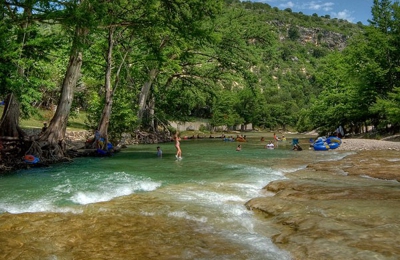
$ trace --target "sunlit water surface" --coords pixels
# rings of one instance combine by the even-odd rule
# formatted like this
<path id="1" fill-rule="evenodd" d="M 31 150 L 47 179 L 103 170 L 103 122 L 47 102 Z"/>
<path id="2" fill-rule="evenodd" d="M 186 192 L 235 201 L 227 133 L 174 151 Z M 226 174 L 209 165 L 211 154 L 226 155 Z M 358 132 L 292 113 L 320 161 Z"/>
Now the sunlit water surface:
<path id="1" fill-rule="evenodd" d="M 55 243 L 54 248 L 30 252 L 29 256 L 35 258 L 70 259 L 96 259 L 95 253 L 108 245 L 112 236 L 113 243 L 100 258 L 131 259 L 150 258 L 167 259 L 291 259 L 290 254 L 277 248 L 268 236 L 273 230 L 255 218 L 252 212 L 247 210 L 244 205 L 251 198 L 269 195 L 261 193 L 261 189 L 271 181 L 285 178 L 285 174 L 303 168 L 310 162 L 341 159 L 347 153 L 333 151 L 325 152 L 316 152 L 306 149 L 300 152 L 291 151 L 290 140 L 273 150 L 264 149 L 265 144 L 255 139 L 242 144 L 242 152 L 235 151 L 238 142 L 225 142 L 220 139 L 182 140 L 183 160 L 176 160 L 174 143 L 159 144 L 164 153 L 161 159 L 156 156 L 156 145 L 134 145 L 111 157 L 99 158 L 78 158 L 72 163 L 21 171 L 15 174 L 0 177 L 0 211 L 2 215 L 27 213 L 30 220 L 30 232 L 39 234 L 44 244 Z M 91 249 L 84 248 L 76 243 L 87 243 L 82 237 L 86 235 L 82 229 L 87 229 L 90 234 Z M 14 247 L 11 242 L 1 253 L 10 254 L 21 246 L 22 242 Z M 24 225 L 21 219 L 9 218 L 10 225 Z M 56 235 L 61 222 L 64 237 Z M 20 236 L 16 231 L 14 240 L 25 241 Z M 93 226 L 89 221 L 96 221 L 96 229 L 92 230 Z M 75 243 L 70 249 L 66 248 L 66 243 Z M 138 230 L 138 220 L 144 230 Z M 160 251 L 154 255 L 150 251 Z M 73 246 L 80 250 L 72 251 Z M 134 256 L 130 250 L 136 250 Z"/>

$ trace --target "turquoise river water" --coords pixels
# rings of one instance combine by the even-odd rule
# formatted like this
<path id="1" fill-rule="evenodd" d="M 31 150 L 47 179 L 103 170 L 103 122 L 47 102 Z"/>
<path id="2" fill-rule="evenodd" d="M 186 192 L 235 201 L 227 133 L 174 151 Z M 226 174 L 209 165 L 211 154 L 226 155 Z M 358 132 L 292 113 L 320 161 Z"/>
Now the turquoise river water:
<path id="1" fill-rule="evenodd" d="M 176 160 L 174 143 L 159 144 L 163 152 L 162 158 L 156 157 L 156 144 L 131 146 L 110 157 L 98 158 L 76 158 L 73 163 L 56 165 L 46 168 L 35 168 L 0 177 L 0 214 L 29 215 L 32 234 L 40 234 L 39 240 L 46 240 L 46 249 L 39 243 L 28 255 L 30 259 L 241 259 L 291 259 L 290 254 L 277 248 L 268 237 L 269 229 L 243 205 L 251 198 L 268 195 L 261 192 L 262 188 L 272 181 L 285 178 L 285 174 L 305 167 L 310 162 L 342 159 L 347 153 L 337 151 L 319 152 L 308 150 L 307 139 L 302 140 L 304 151 L 296 152 L 291 150 L 290 139 L 273 150 L 264 149 L 265 144 L 257 137 L 242 144 L 242 152 L 234 151 L 239 142 L 225 142 L 220 139 L 183 140 L 181 144 L 183 155 L 183 160 Z M 10 244 L 7 255 L 18 249 Z M 38 215 L 47 220 L 44 228 L 43 218 L 39 224 Z M 65 237 L 56 235 L 60 227 Z M 82 248 L 85 243 L 93 245 L 87 249 Z M 66 243 L 75 243 L 67 250 Z M 102 257 L 95 256 L 102 251 Z M 23 225 L 18 221 L 14 225 Z M 23 239 L 16 236 L 15 240 Z"/>

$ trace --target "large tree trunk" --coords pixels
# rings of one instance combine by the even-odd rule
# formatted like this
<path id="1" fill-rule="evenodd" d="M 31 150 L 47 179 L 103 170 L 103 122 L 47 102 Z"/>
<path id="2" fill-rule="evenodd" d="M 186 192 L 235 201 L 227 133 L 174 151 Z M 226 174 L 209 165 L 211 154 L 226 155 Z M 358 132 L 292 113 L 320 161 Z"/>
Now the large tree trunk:
<path id="1" fill-rule="evenodd" d="M 113 101 L 113 97 L 116 90 L 118 86 L 119 81 L 119 77 L 121 70 L 126 58 L 130 52 L 129 50 L 126 51 L 117 71 L 115 77 L 114 87 L 112 87 L 111 81 L 112 75 L 112 71 L 113 59 L 112 55 L 114 46 L 114 38 L 115 28 L 111 27 L 109 30 L 108 45 L 106 66 L 105 77 L 105 103 L 99 123 L 98 128 L 101 137 L 105 138 L 105 144 L 107 144 L 109 138 L 108 133 L 108 129 L 111 116 Z"/>
<path id="2" fill-rule="evenodd" d="M 13 93 L 7 95 L 5 107 L 1 120 L 0 127 L 0 136 L 18 137 L 22 137 L 26 136 L 26 135 L 19 126 L 20 108 L 20 104 L 17 98 Z M 28 37 L 26 30 L 30 24 L 30 19 L 26 19 L 21 23 L 21 27 L 17 37 L 17 41 L 21 44 L 21 51 L 20 58 L 22 58 L 22 54 Z M 23 12 L 25 17 L 31 17 L 32 13 L 32 3 L 27 2 L 24 6 Z M 17 71 L 19 78 L 25 78 L 25 68 L 19 65 Z"/>
<path id="3" fill-rule="evenodd" d="M 155 69 L 151 69 L 149 73 L 149 79 L 147 82 L 146 81 L 142 87 L 139 98 L 139 107 L 137 117 L 138 117 L 138 121 L 141 122 L 143 118 L 144 113 L 146 109 L 146 105 L 148 97 L 149 97 L 150 91 L 152 84 L 158 73 L 159 72 Z"/>
<path id="4" fill-rule="evenodd" d="M 19 103 L 13 94 L 9 94 L 6 99 L 5 106 L 1 120 L 0 127 L 0 136 L 17 137 L 21 138 L 22 137 L 26 136 L 26 135 L 23 130 L 19 127 L 19 123 L 20 109 Z"/>
<path id="5" fill-rule="evenodd" d="M 108 128 L 111 115 L 111 111 L 113 102 L 113 97 L 112 99 L 113 93 L 111 84 L 112 66 L 112 55 L 114 43 L 113 36 L 115 29 L 110 27 L 109 31 L 107 56 L 105 76 L 105 103 L 100 120 L 98 128 L 101 137 L 105 138 L 105 143 L 108 144 Z"/>
<path id="6" fill-rule="evenodd" d="M 50 122 L 49 126 L 45 132 L 41 134 L 40 141 L 43 141 L 53 147 L 59 147 L 63 141 L 66 133 L 67 123 L 71 108 L 74 94 L 74 89 L 79 78 L 82 64 L 82 51 L 79 43 L 88 34 L 88 30 L 81 28 L 76 28 L 76 38 L 72 47 L 72 50 L 69 62 L 63 82 L 60 97 L 55 114 Z M 58 151 L 54 156 L 59 158 L 63 157 L 62 151 Z"/>
<path id="7" fill-rule="evenodd" d="M 151 98 L 150 99 L 148 107 L 149 106 L 150 125 L 154 132 L 158 132 L 158 131 L 155 119 L 155 99 L 153 94 Z"/>
<path id="8" fill-rule="evenodd" d="M 82 52 L 78 52 L 71 56 L 65 77 L 63 82 L 61 94 L 54 117 L 52 119 L 49 126 L 45 132 L 41 136 L 40 140 L 45 141 L 53 145 L 64 139 L 66 131 L 67 123 L 73 99 L 74 92 L 74 88 L 79 77 L 82 63 Z"/>

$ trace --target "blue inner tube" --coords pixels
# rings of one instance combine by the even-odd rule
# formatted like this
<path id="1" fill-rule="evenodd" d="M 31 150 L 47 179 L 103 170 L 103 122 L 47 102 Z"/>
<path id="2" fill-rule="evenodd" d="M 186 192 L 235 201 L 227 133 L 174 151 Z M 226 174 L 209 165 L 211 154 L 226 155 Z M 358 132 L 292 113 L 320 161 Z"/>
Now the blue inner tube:
<path id="1" fill-rule="evenodd" d="M 107 144 L 107 149 L 109 150 L 113 149 L 113 145 L 110 143 Z"/>
<path id="2" fill-rule="evenodd" d="M 97 149 L 97 153 L 100 155 L 107 155 L 108 154 L 107 151 L 105 151 L 101 149 Z"/>
<path id="3" fill-rule="evenodd" d="M 25 155 L 24 157 L 24 161 L 29 164 L 35 164 L 39 162 L 39 158 L 32 155 Z"/>
<path id="4" fill-rule="evenodd" d="M 313 147 L 315 149 L 313 150 L 319 151 L 323 151 L 331 149 L 329 147 L 329 145 L 325 145 L 322 143 L 315 143 Z"/>
<path id="5" fill-rule="evenodd" d="M 331 142 L 333 143 L 329 143 L 330 150 L 331 149 L 335 149 L 339 147 L 341 145 L 339 143 Z"/>
<path id="6" fill-rule="evenodd" d="M 330 136 L 332 137 L 327 138 L 326 142 L 329 144 L 332 143 L 338 143 L 340 145 L 342 142 L 340 138 L 334 136 Z"/>

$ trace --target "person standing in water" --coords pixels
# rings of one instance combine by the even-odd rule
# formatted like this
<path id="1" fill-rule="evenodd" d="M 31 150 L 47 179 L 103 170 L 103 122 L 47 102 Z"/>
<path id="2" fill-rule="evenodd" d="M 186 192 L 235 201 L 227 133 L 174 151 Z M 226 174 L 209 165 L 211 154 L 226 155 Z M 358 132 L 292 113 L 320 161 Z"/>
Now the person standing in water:
<path id="1" fill-rule="evenodd" d="M 180 142 L 181 138 L 179 137 L 178 132 L 176 132 L 174 137 L 175 141 L 175 146 L 177 151 L 176 156 L 177 159 L 182 159 L 182 154 L 180 146 Z"/>
<path id="2" fill-rule="evenodd" d="M 275 132 L 273 136 L 274 142 L 274 144 L 277 148 L 279 139 L 277 136 Z"/>
<path id="3" fill-rule="evenodd" d="M 162 157 L 162 151 L 159 145 L 157 148 L 157 155 L 158 157 Z"/>

